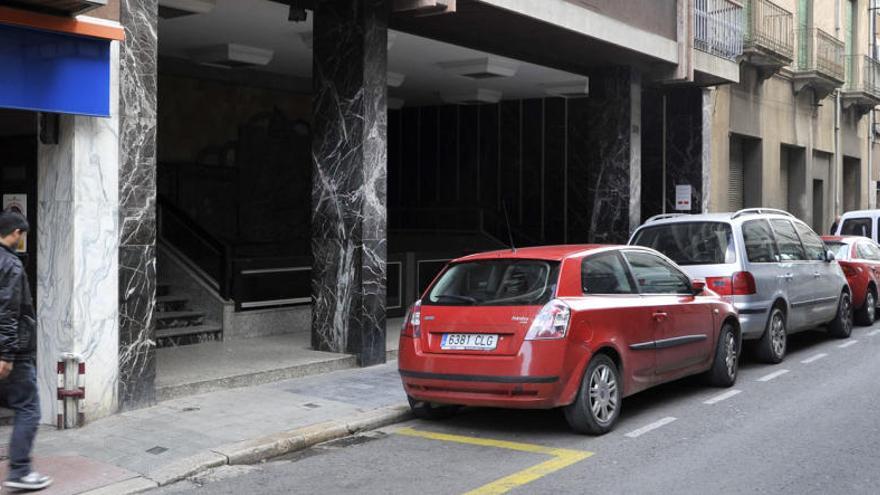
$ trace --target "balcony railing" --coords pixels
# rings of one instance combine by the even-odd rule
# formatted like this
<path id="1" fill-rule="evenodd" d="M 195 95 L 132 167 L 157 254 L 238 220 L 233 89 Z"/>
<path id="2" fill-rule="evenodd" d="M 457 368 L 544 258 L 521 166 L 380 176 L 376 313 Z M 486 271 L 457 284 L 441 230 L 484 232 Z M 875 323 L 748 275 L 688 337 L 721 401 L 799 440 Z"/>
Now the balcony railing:
<path id="1" fill-rule="evenodd" d="M 797 68 L 801 71 L 815 71 L 824 76 L 839 81 L 844 81 L 846 76 L 844 59 L 845 55 L 845 43 L 820 29 L 800 29 L 798 33 L 799 44 L 798 49 L 798 61 Z"/>
<path id="2" fill-rule="evenodd" d="M 728 60 L 734 60 L 742 54 L 743 44 L 743 8 L 739 2 L 732 0 L 695 0 L 694 23 L 694 48 Z"/>
<path id="3" fill-rule="evenodd" d="M 745 47 L 768 50 L 790 61 L 793 57 L 794 51 L 793 30 L 793 14 L 769 0 L 747 0 L 745 4 L 746 27 L 744 39 Z"/>
<path id="4" fill-rule="evenodd" d="M 851 55 L 847 57 L 847 78 L 845 89 L 847 91 L 856 91 L 866 93 L 876 98 L 880 98 L 880 61 L 876 60 L 869 56 L 859 55 Z"/>

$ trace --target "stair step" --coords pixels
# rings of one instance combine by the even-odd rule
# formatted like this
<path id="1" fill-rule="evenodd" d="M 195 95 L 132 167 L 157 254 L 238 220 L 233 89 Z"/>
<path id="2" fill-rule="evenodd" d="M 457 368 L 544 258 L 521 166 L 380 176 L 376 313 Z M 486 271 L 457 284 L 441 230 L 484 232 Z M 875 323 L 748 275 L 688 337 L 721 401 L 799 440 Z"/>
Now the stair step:
<path id="1" fill-rule="evenodd" d="M 182 311 L 166 311 L 164 312 L 160 311 L 155 314 L 158 320 L 186 319 L 191 319 L 205 316 L 205 312 L 197 311 L 184 310 Z"/>
<path id="2" fill-rule="evenodd" d="M 181 295 L 166 295 L 162 296 L 158 296 L 156 299 L 156 303 L 169 303 L 184 302 L 188 302 L 189 298 L 185 296 Z"/>
<path id="3" fill-rule="evenodd" d="M 160 313 L 182 311 L 186 310 L 189 302 L 189 298 L 181 295 L 167 295 L 163 296 L 156 297 L 156 311 Z"/>
<path id="4" fill-rule="evenodd" d="M 171 292 L 171 285 L 167 283 L 158 282 L 156 288 L 156 293 L 157 297 L 166 296 Z"/>
<path id="5" fill-rule="evenodd" d="M 187 336 L 220 332 L 222 329 L 220 325 L 212 322 L 207 322 L 202 325 L 157 329 L 155 333 L 155 338 L 160 339 Z"/>

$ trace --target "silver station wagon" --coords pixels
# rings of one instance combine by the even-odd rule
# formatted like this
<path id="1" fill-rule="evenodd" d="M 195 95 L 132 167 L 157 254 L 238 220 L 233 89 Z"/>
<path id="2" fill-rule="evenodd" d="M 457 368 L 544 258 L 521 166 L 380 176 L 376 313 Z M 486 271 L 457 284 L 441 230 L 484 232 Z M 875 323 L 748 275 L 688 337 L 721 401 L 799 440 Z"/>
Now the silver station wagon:
<path id="1" fill-rule="evenodd" d="M 777 363 L 784 359 L 788 334 L 824 325 L 833 337 L 848 338 L 852 330 L 852 314 L 851 295 L 844 273 L 824 243 L 810 227 L 787 212 L 762 208 L 743 210 L 733 213 L 686 215 L 658 215 L 648 220 L 634 232 L 628 243 L 656 249 L 675 261 L 692 277 L 706 279 L 707 286 L 733 304 L 738 310 L 743 339 L 755 341 L 756 355 L 762 362 Z"/>

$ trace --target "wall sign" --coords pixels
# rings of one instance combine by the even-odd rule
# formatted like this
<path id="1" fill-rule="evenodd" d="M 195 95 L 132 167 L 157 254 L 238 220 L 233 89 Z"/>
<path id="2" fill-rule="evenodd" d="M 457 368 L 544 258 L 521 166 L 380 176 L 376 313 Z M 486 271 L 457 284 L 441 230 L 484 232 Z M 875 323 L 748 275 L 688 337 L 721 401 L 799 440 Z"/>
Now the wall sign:
<path id="1" fill-rule="evenodd" d="M 675 209 L 679 211 L 690 211 L 692 207 L 692 185 L 676 185 L 675 196 L 676 205 Z"/>
<path id="2" fill-rule="evenodd" d="M 3 211 L 10 210 L 20 213 L 27 219 L 27 194 L 4 194 L 2 198 Z M 22 253 L 27 252 L 27 233 L 24 233 L 16 249 L 17 252 Z"/>

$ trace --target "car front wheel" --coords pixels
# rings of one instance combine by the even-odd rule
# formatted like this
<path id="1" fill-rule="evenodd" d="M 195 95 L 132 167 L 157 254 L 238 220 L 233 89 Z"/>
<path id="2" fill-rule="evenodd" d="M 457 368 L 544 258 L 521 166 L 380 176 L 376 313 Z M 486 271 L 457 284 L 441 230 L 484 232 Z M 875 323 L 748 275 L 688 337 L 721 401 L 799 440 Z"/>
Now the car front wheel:
<path id="1" fill-rule="evenodd" d="M 861 308 L 857 311 L 855 315 L 858 325 L 869 326 L 873 324 L 875 320 L 877 299 L 872 289 L 868 289 L 866 293 L 865 302 Z"/>
<path id="2" fill-rule="evenodd" d="M 564 408 L 565 416 L 571 428 L 577 432 L 593 435 L 601 435 L 611 431 L 619 416 L 622 402 L 622 384 L 617 366 L 607 355 L 597 354 L 591 360 L 588 365 L 575 401 Z"/>

